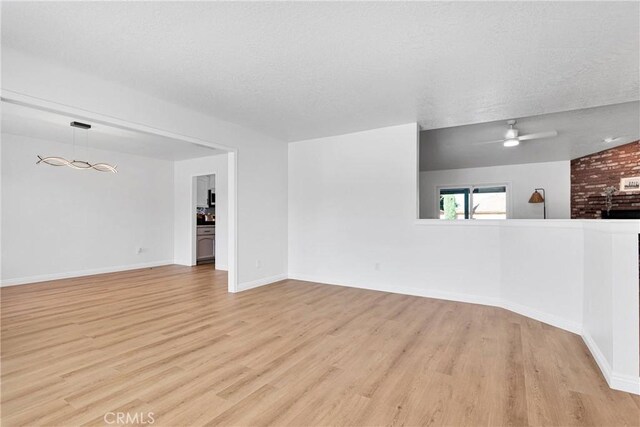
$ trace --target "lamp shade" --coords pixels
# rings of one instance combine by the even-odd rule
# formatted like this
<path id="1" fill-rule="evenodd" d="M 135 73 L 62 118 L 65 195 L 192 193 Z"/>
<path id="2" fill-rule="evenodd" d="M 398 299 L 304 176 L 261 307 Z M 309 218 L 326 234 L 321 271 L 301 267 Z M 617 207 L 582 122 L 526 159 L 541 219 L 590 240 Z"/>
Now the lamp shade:
<path id="1" fill-rule="evenodd" d="M 544 202 L 544 198 L 536 189 L 531 196 L 528 202 L 531 203 L 542 203 Z"/>

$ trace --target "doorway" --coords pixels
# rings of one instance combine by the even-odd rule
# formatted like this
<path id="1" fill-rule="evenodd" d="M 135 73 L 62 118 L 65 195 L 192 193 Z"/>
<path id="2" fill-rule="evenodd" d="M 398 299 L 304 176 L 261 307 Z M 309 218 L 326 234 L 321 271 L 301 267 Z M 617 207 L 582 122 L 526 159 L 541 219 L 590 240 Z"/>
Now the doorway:
<path id="1" fill-rule="evenodd" d="M 196 215 L 196 265 L 211 264 L 215 270 L 216 262 L 216 174 L 196 176 L 196 206 L 194 214 Z"/>
<path id="2" fill-rule="evenodd" d="M 3 106 L 10 104 L 32 110 L 40 114 L 53 114 L 88 122 L 97 128 L 112 129 L 119 133 L 114 137 L 105 139 L 107 146 L 98 148 L 107 148 L 117 152 L 129 150 L 131 146 L 123 136 L 133 133 L 144 136 L 150 153 L 171 155 L 178 147 L 191 146 L 195 154 L 194 158 L 206 155 L 204 150 L 216 150 L 224 160 L 227 173 L 224 187 L 227 192 L 227 205 L 225 210 L 227 225 L 224 242 L 219 237 L 215 243 L 219 254 L 223 243 L 227 254 L 228 278 L 228 292 L 237 292 L 237 211 L 236 207 L 237 199 L 237 149 L 213 142 L 105 115 L 20 94 L 3 91 L 1 99 Z M 173 259 L 163 259 L 161 264 L 172 263 L 190 265 L 190 242 L 195 243 L 196 217 L 188 203 L 177 203 L 190 195 L 189 185 L 182 184 L 191 181 L 191 177 L 183 176 L 184 181 L 174 181 L 174 232 Z M 138 245 L 135 253 L 141 257 L 153 253 Z M 205 164 L 199 174 L 213 174 Z M 109 271 L 118 271 L 126 269 L 122 262 L 116 269 L 109 267 Z M 193 235 L 189 239 L 188 226 L 193 224 Z M 63 277 L 75 277 L 79 275 L 68 273 Z M 94 270 L 83 270 L 79 273 L 88 274 Z M 144 236 L 156 236 L 152 233 L 140 233 Z M 182 209 L 189 211 L 189 215 L 182 215 Z M 182 159 L 175 159 L 174 165 L 181 163 Z M 216 187 L 219 187 L 219 179 L 216 180 Z M 216 206 L 219 217 L 220 213 L 219 206 Z M 206 157 L 202 157 L 203 162 L 207 162 Z M 127 171 L 136 171 L 134 167 Z M 174 157 L 165 160 L 173 161 Z M 117 177 L 125 176 L 124 172 Z M 164 229 L 171 228 L 168 224 Z M 195 190 L 193 196 L 195 202 Z"/>

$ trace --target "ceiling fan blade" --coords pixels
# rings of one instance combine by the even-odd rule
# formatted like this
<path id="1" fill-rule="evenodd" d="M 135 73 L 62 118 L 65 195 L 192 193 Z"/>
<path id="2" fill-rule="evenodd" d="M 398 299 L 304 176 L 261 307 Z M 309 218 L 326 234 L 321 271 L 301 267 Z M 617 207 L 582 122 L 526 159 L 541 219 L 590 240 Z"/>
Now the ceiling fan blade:
<path id="1" fill-rule="evenodd" d="M 472 145 L 484 145 L 491 144 L 502 143 L 506 140 L 503 139 L 499 139 L 501 140 L 498 140 L 482 142 L 473 143 Z"/>
<path id="2" fill-rule="evenodd" d="M 542 132 L 524 135 L 517 137 L 521 141 L 529 140 L 546 138 L 553 137 L 558 135 L 558 131 L 549 131 L 547 132 Z"/>

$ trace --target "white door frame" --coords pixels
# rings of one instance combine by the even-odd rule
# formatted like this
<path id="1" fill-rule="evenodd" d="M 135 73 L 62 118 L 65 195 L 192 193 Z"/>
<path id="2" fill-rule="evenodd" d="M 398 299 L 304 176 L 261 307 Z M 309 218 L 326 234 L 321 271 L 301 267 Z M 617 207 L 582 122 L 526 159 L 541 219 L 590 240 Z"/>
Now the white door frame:
<path id="1" fill-rule="evenodd" d="M 230 147 L 214 142 L 204 140 L 137 123 L 66 105 L 22 94 L 8 90 L 2 89 L 0 101 L 45 111 L 71 116 L 81 120 L 85 120 L 117 128 L 174 139 L 228 152 L 228 184 L 229 188 L 228 197 L 229 214 L 228 227 L 228 292 L 237 292 L 237 238 L 238 234 L 237 227 L 237 148 Z"/>

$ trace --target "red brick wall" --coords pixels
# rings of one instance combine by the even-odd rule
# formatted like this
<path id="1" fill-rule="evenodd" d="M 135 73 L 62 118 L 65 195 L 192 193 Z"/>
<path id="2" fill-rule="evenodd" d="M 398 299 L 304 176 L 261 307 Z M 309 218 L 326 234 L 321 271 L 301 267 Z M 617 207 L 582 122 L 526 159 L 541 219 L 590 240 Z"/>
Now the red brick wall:
<path id="1" fill-rule="evenodd" d="M 621 177 L 640 176 L 640 141 L 630 143 L 579 158 L 571 161 L 571 217 L 587 219 L 601 218 L 601 211 L 606 209 L 606 198 L 603 194 L 606 187 L 613 186 L 619 188 Z M 613 209 L 640 209 L 640 192 L 624 193 L 616 192 L 613 197 Z"/>

